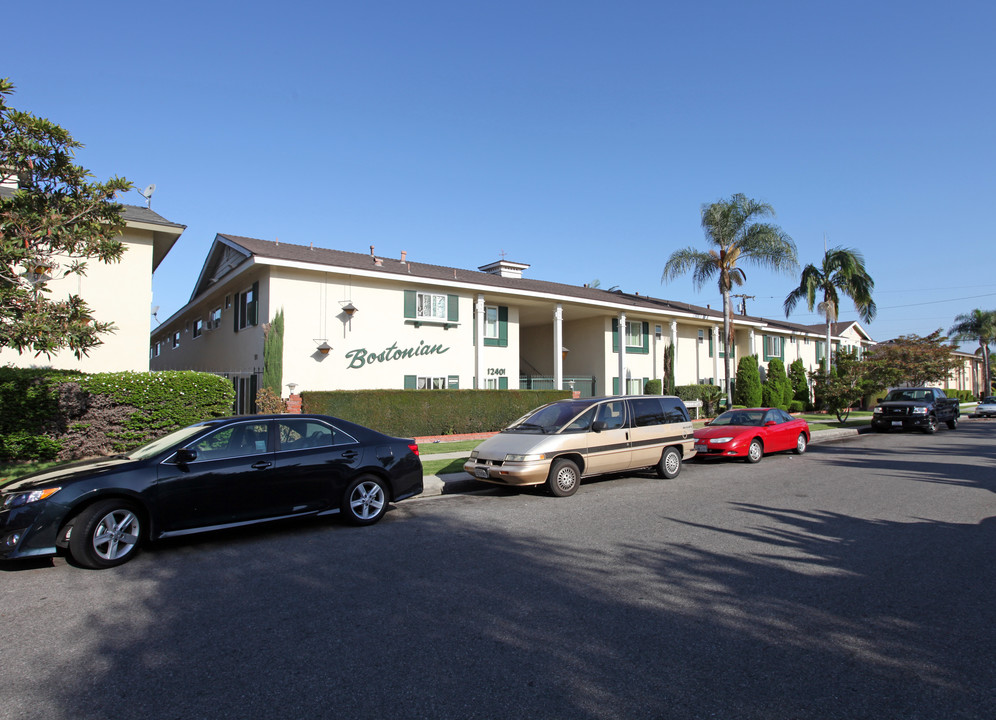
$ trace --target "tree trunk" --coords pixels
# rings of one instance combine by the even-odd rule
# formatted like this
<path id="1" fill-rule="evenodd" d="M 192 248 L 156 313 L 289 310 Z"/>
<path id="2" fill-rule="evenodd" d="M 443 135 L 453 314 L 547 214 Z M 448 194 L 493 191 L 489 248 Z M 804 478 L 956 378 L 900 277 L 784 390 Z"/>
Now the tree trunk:
<path id="1" fill-rule="evenodd" d="M 722 347 L 726 347 L 726 352 L 724 352 L 724 362 L 727 402 L 727 410 L 732 409 L 733 405 L 732 390 L 732 384 L 730 380 L 730 356 L 729 341 L 732 322 L 730 314 L 730 302 L 729 291 L 724 290 L 723 295 L 724 335 L 722 339 L 721 347 L 716 349 L 717 352 L 722 352 Z"/>

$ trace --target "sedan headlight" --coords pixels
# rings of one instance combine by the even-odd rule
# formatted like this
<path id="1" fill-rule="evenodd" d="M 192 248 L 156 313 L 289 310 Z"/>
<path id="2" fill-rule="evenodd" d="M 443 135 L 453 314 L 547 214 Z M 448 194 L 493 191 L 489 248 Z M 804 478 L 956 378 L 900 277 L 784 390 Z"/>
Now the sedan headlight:
<path id="1" fill-rule="evenodd" d="M 48 498 L 60 490 L 60 487 L 56 487 L 17 493 L 12 493 L 4 495 L 2 509 L 7 510 Z"/>
<path id="2" fill-rule="evenodd" d="M 547 457 L 545 454 L 506 454 L 505 458 L 505 462 L 530 462 L 543 460 Z"/>
<path id="3" fill-rule="evenodd" d="M 718 437 L 714 438 L 711 438 L 707 441 L 714 444 L 723 444 L 731 442 L 735 438 L 731 437 Z"/>

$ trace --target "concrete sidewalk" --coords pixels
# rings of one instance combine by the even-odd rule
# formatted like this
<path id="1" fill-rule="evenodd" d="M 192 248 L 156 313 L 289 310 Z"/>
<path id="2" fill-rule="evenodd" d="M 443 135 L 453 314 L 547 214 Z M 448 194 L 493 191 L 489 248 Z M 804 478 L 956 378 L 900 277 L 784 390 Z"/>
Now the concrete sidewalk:
<path id="1" fill-rule="evenodd" d="M 427 497 L 452 494 L 459 494 L 500 487 L 500 485 L 478 481 L 465 472 L 440 475 L 427 475 L 423 477 L 424 491 L 419 497 Z M 810 444 L 835 441 L 850 438 L 871 431 L 871 426 L 864 426 L 860 428 L 819 430 L 811 432 Z M 448 453 L 437 453 L 426 455 L 425 459 L 457 459 L 469 456 L 469 451 Z"/>

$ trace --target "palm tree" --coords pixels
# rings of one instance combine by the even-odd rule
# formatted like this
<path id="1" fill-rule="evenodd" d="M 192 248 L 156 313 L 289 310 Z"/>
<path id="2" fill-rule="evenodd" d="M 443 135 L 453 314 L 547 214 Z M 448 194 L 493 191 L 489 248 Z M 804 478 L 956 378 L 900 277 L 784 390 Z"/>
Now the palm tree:
<path id="1" fill-rule="evenodd" d="M 949 331 L 952 340 L 959 342 L 966 341 L 978 341 L 984 365 L 985 386 L 983 390 L 983 396 L 988 396 L 991 390 L 989 345 L 996 341 L 996 311 L 984 311 L 975 308 L 971 313 L 957 315 L 955 323 Z"/>
<path id="2" fill-rule="evenodd" d="M 731 198 L 703 206 L 701 223 L 707 239 L 714 247 L 706 252 L 690 247 L 674 251 L 669 258 L 662 273 L 662 282 L 668 282 L 692 270 L 694 284 L 698 290 L 709 280 L 718 275 L 718 286 L 723 299 L 724 333 L 724 346 L 731 350 L 735 347 L 731 314 L 730 291 L 734 285 L 741 286 L 747 277 L 738 263 L 747 263 L 780 271 L 787 271 L 797 267 L 796 248 L 791 238 L 776 225 L 757 221 L 775 215 L 772 205 L 748 198 L 742 194 L 735 194 Z M 732 405 L 732 390 L 730 382 L 730 352 L 726 352 L 724 359 L 728 408 Z"/>
<path id="3" fill-rule="evenodd" d="M 872 297 L 874 282 L 865 269 L 863 256 L 859 251 L 839 246 L 825 251 L 821 266 L 807 265 L 802 271 L 800 285 L 787 296 L 783 304 L 787 318 L 800 300 L 805 300 L 808 310 L 813 310 L 818 292 L 822 295 L 822 300 L 816 308 L 827 320 L 827 372 L 831 366 L 831 327 L 837 320 L 841 294 L 851 298 L 861 319 L 868 323 L 874 319 L 877 309 Z"/>

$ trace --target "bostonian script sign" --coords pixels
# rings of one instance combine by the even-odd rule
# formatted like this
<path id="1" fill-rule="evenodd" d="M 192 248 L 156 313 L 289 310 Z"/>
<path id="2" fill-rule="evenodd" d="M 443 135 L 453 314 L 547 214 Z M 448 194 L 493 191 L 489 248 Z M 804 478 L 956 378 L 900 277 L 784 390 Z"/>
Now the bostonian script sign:
<path id="1" fill-rule="evenodd" d="M 348 369 L 359 369 L 367 365 L 434 354 L 443 354 L 451 348 L 438 345 L 429 345 L 420 340 L 418 347 L 399 349 L 396 342 L 379 353 L 369 352 L 365 347 L 348 351 L 345 355 L 349 360 Z"/>

